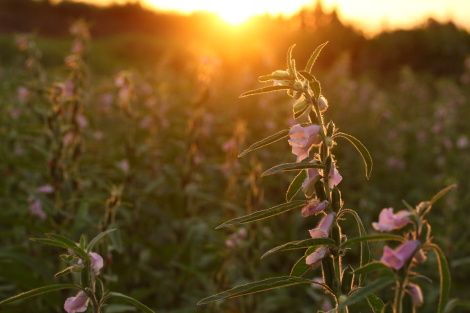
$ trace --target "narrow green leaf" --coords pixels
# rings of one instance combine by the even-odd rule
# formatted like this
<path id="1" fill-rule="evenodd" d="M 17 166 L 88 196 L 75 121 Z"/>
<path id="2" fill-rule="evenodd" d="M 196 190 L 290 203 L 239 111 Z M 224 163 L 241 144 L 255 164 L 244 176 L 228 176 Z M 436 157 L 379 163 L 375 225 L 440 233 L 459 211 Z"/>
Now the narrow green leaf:
<path id="1" fill-rule="evenodd" d="M 373 294 L 371 294 L 367 296 L 367 300 L 373 312 L 374 313 L 383 313 L 385 308 L 385 305 L 382 300 Z"/>
<path id="2" fill-rule="evenodd" d="M 43 238 L 30 238 L 31 241 L 39 242 L 41 243 L 50 245 L 55 246 L 61 247 L 65 249 L 69 249 L 68 245 L 65 244 L 59 241 L 51 239 Z"/>
<path id="3" fill-rule="evenodd" d="M 264 139 L 253 144 L 248 148 L 241 153 L 238 157 L 241 157 L 252 151 L 257 149 L 275 142 L 287 137 L 288 136 L 290 129 L 285 129 L 287 130 L 282 130 Z"/>
<path id="4" fill-rule="evenodd" d="M 372 262 L 367 264 L 366 264 L 354 271 L 356 272 L 353 272 L 357 275 L 367 274 L 368 273 L 374 271 L 386 269 L 390 269 L 386 265 L 381 262 Z"/>
<path id="5" fill-rule="evenodd" d="M 364 287 L 362 287 L 355 292 L 351 294 L 348 298 L 337 307 L 338 310 L 344 309 L 346 307 L 355 303 L 373 293 L 385 287 L 391 283 L 395 280 L 395 277 L 388 276 L 379 279 L 376 281 Z"/>
<path id="6" fill-rule="evenodd" d="M 298 192 L 302 186 L 302 184 L 305 180 L 307 178 L 307 174 L 306 171 L 300 171 L 292 181 L 288 188 L 288 189 L 286 193 L 286 201 L 288 202 L 292 200 Z"/>
<path id="7" fill-rule="evenodd" d="M 294 119 L 297 119 L 303 115 L 307 110 L 310 106 L 310 104 L 306 101 L 305 100 L 295 104 L 293 107 L 293 113 Z"/>
<path id="8" fill-rule="evenodd" d="M 48 233 L 46 236 L 51 237 L 61 242 L 67 246 L 67 249 L 69 249 L 76 253 L 79 257 L 89 264 L 91 263 L 91 261 L 88 254 L 73 241 L 68 238 L 61 235 Z"/>
<path id="9" fill-rule="evenodd" d="M 313 75 L 308 72 L 304 71 L 299 71 L 298 73 L 304 77 L 307 81 L 315 81 L 316 79 Z"/>
<path id="10" fill-rule="evenodd" d="M 295 44 L 294 44 L 288 49 L 287 58 L 287 62 L 288 70 L 289 74 L 297 79 L 296 71 L 295 67 L 295 63 L 293 59 L 292 58 L 292 53 L 293 49 L 295 46 Z"/>
<path id="11" fill-rule="evenodd" d="M 144 312 L 149 313 L 155 313 L 155 312 L 145 305 L 133 298 L 120 293 L 114 292 L 109 292 L 107 295 L 107 297 L 112 297 L 124 299 L 126 301 L 132 304 L 139 309 Z"/>
<path id="12" fill-rule="evenodd" d="M 86 249 L 86 251 L 90 252 L 93 248 L 96 243 L 102 238 L 112 232 L 116 230 L 117 229 L 109 229 L 99 234 L 91 240 Z"/>
<path id="13" fill-rule="evenodd" d="M 264 87 L 246 92 L 241 95 L 240 94 L 240 98 L 259 94 L 272 92 L 282 90 L 287 90 L 291 89 L 295 90 L 296 89 L 292 86 L 287 86 L 278 85 L 274 86 L 270 86 Z"/>
<path id="14" fill-rule="evenodd" d="M 14 296 L 4 300 L 0 301 L 0 305 L 10 303 L 21 300 L 31 297 L 46 293 L 63 289 L 80 289 L 80 286 L 79 286 L 75 284 L 59 284 L 55 285 L 52 285 L 40 287 Z"/>
<path id="15" fill-rule="evenodd" d="M 286 163 L 275 166 L 265 171 L 261 176 L 266 176 L 286 171 L 299 170 L 307 169 L 312 168 L 324 169 L 324 165 L 307 162 L 300 162 L 298 163 Z"/>
<path id="16" fill-rule="evenodd" d="M 316 81 L 309 81 L 309 85 L 313 92 L 315 100 L 316 99 L 318 99 L 320 97 L 321 93 L 321 86 L 319 82 L 320 81 L 314 80 Z"/>
<path id="17" fill-rule="evenodd" d="M 234 288 L 203 299 L 199 301 L 198 305 L 219 301 L 229 298 L 241 296 L 254 293 L 268 290 L 278 288 L 299 284 L 306 283 L 310 284 L 314 281 L 298 277 L 286 276 L 281 277 L 276 277 L 250 283 L 244 285 L 238 286 Z"/>
<path id="18" fill-rule="evenodd" d="M 264 82 L 278 80 L 293 80 L 293 78 L 289 76 L 273 75 L 263 75 L 265 76 L 261 76 L 257 79 L 261 82 Z"/>
<path id="19" fill-rule="evenodd" d="M 367 242 L 372 241 L 399 241 L 403 242 L 406 240 L 402 237 L 397 235 L 389 234 L 379 234 L 377 235 L 370 235 L 362 237 L 357 237 L 350 239 L 342 244 L 341 243 L 340 248 L 344 248 L 349 247 L 358 243 L 364 242 L 367 241 Z"/>
<path id="20" fill-rule="evenodd" d="M 334 135 L 334 137 L 341 137 L 347 139 L 357 150 L 361 155 L 363 159 L 365 164 L 366 178 L 369 179 L 372 170 L 373 164 L 372 158 L 369 152 L 365 146 L 356 138 L 348 134 L 340 132 L 339 132 Z"/>
<path id="21" fill-rule="evenodd" d="M 229 226 L 251 222 L 263 219 L 283 213 L 288 211 L 294 209 L 305 206 L 308 202 L 305 200 L 296 200 L 290 202 L 284 203 L 268 209 L 257 211 L 248 215 L 232 219 L 216 227 L 216 229 Z"/>
<path id="22" fill-rule="evenodd" d="M 301 240 L 289 242 L 271 249 L 262 255 L 264 256 L 260 257 L 263 258 L 266 256 L 275 252 L 290 250 L 305 248 L 316 246 L 334 245 L 335 243 L 334 239 L 328 238 L 311 238 L 309 239 Z"/>
<path id="23" fill-rule="evenodd" d="M 435 244 L 430 243 L 432 244 L 428 244 L 433 250 L 435 253 L 438 261 L 440 278 L 440 296 L 438 308 L 438 313 L 443 313 L 445 309 L 448 299 L 450 289 L 451 285 L 451 278 L 449 269 L 447 261 L 443 252 L 440 247 Z"/>
<path id="24" fill-rule="evenodd" d="M 292 268 L 290 274 L 290 276 L 300 277 L 304 275 L 310 268 L 311 267 L 307 264 L 306 263 L 306 255 L 305 255 L 299 259 Z"/>
<path id="25" fill-rule="evenodd" d="M 369 245 L 367 241 L 363 241 L 365 242 L 361 242 L 360 251 L 360 267 L 364 266 L 365 264 L 369 263 L 370 259 L 370 250 Z M 348 213 L 352 215 L 355 219 L 357 224 L 359 233 L 359 237 L 363 237 L 367 235 L 366 231 L 361 219 L 355 210 L 346 209 L 341 211 L 343 213 Z M 362 286 L 363 282 L 365 279 L 365 275 L 359 275 L 359 286 Z"/>
<path id="26" fill-rule="evenodd" d="M 449 191 L 457 186 L 456 184 L 453 184 L 445 188 L 440 191 L 435 195 L 433 196 L 431 200 L 430 199 L 431 204 L 433 204 L 439 200 L 442 197 L 449 192 Z"/>
<path id="27" fill-rule="evenodd" d="M 65 270 L 60 271 L 54 275 L 55 278 L 60 277 L 73 272 L 74 266 L 71 266 L 64 269 Z"/>
<path id="28" fill-rule="evenodd" d="M 311 73 L 313 66 L 317 58 L 321 51 L 328 42 L 328 41 L 318 46 L 311 55 L 307 63 L 305 70 L 306 72 Z"/>

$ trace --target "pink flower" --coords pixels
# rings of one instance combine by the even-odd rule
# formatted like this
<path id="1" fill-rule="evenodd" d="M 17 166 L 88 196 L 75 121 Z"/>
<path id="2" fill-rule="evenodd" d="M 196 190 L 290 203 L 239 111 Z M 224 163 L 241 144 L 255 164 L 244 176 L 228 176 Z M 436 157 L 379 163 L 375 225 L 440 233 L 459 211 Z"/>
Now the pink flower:
<path id="1" fill-rule="evenodd" d="M 320 177 L 319 169 L 311 168 L 306 170 L 307 172 L 307 177 L 302 184 L 302 189 L 306 197 L 311 197 L 314 193 L 315 191 L 314 186 Z"/>
<path id="2" fill-rule="evenodd" d="M 96 275 L 97 275 L 104 264 L 103 259 L 98 253 L 90 252 L 88 254 L 91 260 L 91 268 L 95 274 Z M 83 261 L 81 259 L 76 263 L 78 264 L 82 264 Z"/>
<path id="3" fill-rule="evenodd" d="M 37 216 L 42 220 L 43 220 L 46 218 L 46 214 L 42 209 L 42 205 L 41 201 L 33 196 L 29 196 L 28 198 L 29 206 L 30 213 Z"/>
<path id="4" fill-rule="evenodd" d="M 424 302 L 423 297 L 423 295 L 420 286 L 416 284 L 410 283 L 409 283 L 406 288 L 406 292 L 411 296 L 413 302 L 413 306 L 418 307 L 422 306 Z"/>
<path id="5" fill-rule="evenodd" d="M 99 254 L 92 252 L 91 252 L 88 254 L 92 262 L 91 267 L 95 274 L 98 274 L 100 270 L 103 266 L 104 264 L 103 259 Z"/>
<path id="6" fill-rule="evenodd" d="M 381 262 L 390 267 L 396 270 L 401 269 L 408 260 L 413 256 L 420 244 L 420 242 L 416 240 L 411 240 L 404 243 L 394 250 L 388 247 L 389 246 L 384 246 L 383 254 L 381 258 Z"/>
<path id="7" fill-rule="evenodd" d="M 373 228 L 378 231 L 387 232 L 391 231 L 394 229 L 398 229 L 403 227 L 410 222 L 409 215 L 412 213 L 402 210 L 393 215 L 393 208 L 384 208 L 381 212 L 379 216 L 379 221 L 377 224 L 376 222 L 372 223 Z"/>
<path id="8" fill-rule="evenodd" d="M 329 188 L 331 189 L 342 181 L 342 177 L 339 173 L 334 162 L 333 162 L 330 170 L 328 184 L 329 184 Z"/>
<path id="9" fill-rule="evenodd" d="M 302 208 L 302 216 L 304 217 L 318 213 L 324 211 L 328 206 L 328 201 L 326 200 L 320 202 L 317 198 L 309 200 L 309 201 L 306 206 Z"/>
<path id="10" fill-rule="evenodd" d="M 315 268 L 318 264 L 320 264 L 323 258 L 329 254 L 329 252 L 328 247 L 321 247 L 317 249 L 317 250 L 306 257 L 306 263 L 308 266 L 309 264 L 311 268 Z"/>
<path id="11" fill-rule="evenodd" d="M 332 213 L 327 214 L 320 222 L 317 228 L 309 230 L 309 232 L 312 238 L 327 238 L 330 230 L 332 226 L 334 220 L 335 214 L 334 212 L 330 212 Z"/>
<path id="12" fill-rule="evenodd" d="M 44 185 L 42 186 L 41 186 L 37 188 L 37 192 L 45 194 L 49 194 L 53 192 L 54 192 L 54 187 L 53 187 L 50 185 Z"/>
<path id="13" fill-rule="evenodd" d="M 64 308 L 68 313 L 83 312 L 87 310 L 89 299 L 86 294 L 82 291 L 81 291 L 74 297 L 70 297 L 66 299 L 64 306 Z"/>
<path id="14" fill-rule="evenodd" d="M 291 129 L 289 133 L 290 138 L 288 141 L 292 148 L 292 153 L 297 155 L 297 162 L 301 161 L 308 157 L 309 151 L 313 145 L 319 144 L 321 141 L 321 137 L 319 133 L 322 127 L 318 125 L 311 125 L 304 128 L 299 124 L 295 124 Z"/>

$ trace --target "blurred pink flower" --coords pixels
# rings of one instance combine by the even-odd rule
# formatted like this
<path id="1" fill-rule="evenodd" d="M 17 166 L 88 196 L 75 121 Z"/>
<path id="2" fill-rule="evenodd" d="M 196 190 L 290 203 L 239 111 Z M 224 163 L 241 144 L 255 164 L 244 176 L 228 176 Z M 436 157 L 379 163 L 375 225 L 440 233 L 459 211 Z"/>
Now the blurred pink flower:
<path id="1" fill-rule="evenodd" d="M 321 143 L 321 137 L 319 133 L 322 127 L 318 125 L 312 125 L 305 127 L 300 126 L 300 124 L 295 124 L 291 129 L 289 133 L 290 138 L 288 141 L 292 148 L 292 153 L 297 155 L 297 162 L 301 161 L 308 157 L 309 151 L 313 145 Z"/>
<path id="2" fill-rule="evenodd" d="M 89 300 L 88 296 L 82 291 L 81 291 L 74 297 L 70 297 L 66 299 L 64 306 L 65 311 L 69 313 L 83 312 L 87 310 L 87 308 Z"/>
<path id="3" fill-rule="evenodd" d="M 320 264 L 323 258 L 329 254 L 329 252 L 328 247 L 321 247 L 317 249 L 317 250 L 306 257 L 306 263 L 308 266 L 309 264 L 311 268 L 315 268 L 318 264 Z"/>
<path id="4" fill-rule="evenodd" d="M 396 270 L 401 269 L 408 260 L 413 256 L 420 244 L 420 242 L 416 240 L 411 240 L 404 243 L 394 250 L 388 247 L 389 246 L 384 246 L 383 254 L 380 261 L 386 265 Z"/>
<path id="5" fill-rule="evenodd" d="M 306 206 L 302 208 L 302 216 L 305 217 L 324 211 L 328 206 L 328 201 L 326 200 L 320 202 L 319 199 L 310 199 Z"/>
<path id="6" fill-rule="evenodd" d="M 422 291 L 419 285 L 411 283 L 409 283 L 406 288 L 406 292 L 411 296 L 413 302 L 413 306 L 415 307 L 419 307 L 423 305 L 424 301 Z"/>
<path id="7" fill-rule="evenodd" d="M 53 192 L 54 191 L 54 187 L 50 185 L 44 185 L 39 187 L 38 186 L 37 191 L 38 193 L 49 194 Z"/>
<path id="8" fill-rule="evenodd" d="M 409 217 L 412 213 L 402 210 L 393 215 L 393 208 L 384 208 L 381 212 L 379 216 L 379 223 L 373 222 L 372 227 L 378 231 L 385 232 L 389 232 L 395 229 L 398 229 L 403 227 L 411 221 Z"/>
<path id="9" fill-rule="evenodd" d="M 469 143 L 469 142 L 468 138 L 464 135 L 463 135 L 459 137 L 456 144 L 459 149 L 463 149 L 468 147 Z"/>
<path id="10" fill-rule="evenodd" d="M 40 200 L 31 195 L 31 196 L 28 197 L 29 209 L 32 214 L 37 216 L 42 220 L 44 220 L 45 219 L 47 215 L 46 214 L 42 209 L 42 204 Z"/>
<path id="11" fill-rule="evenodd" d="M 28 88 L 24 87 L 25 86 L 20 86 L 19 88 L 18 86 L 17 92 L 18 98 L 20 102 L 27 102 L 25 101 L 29 100 L 31 94 Z"/>
<path id="12" fill-rule="evenodd" d="M 312 238 L 327 238 L 329 234 L 329 232 L 331 228 L 335 217 L 335 213 L 331 212 L 324 217 L 316 228 L 309 230 L 309 232 Z"/>

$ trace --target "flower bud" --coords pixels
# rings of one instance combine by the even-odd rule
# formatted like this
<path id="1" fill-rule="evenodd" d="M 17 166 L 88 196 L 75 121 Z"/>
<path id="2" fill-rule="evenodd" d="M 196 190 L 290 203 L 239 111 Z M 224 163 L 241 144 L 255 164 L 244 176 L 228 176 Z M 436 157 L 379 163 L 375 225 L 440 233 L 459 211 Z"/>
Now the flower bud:
<path id="1" fill-rule="evenodd" d="M 410 295 L 413 301 L 413 306 L 418 307 L 422 306 L 424 302 L 423 297 L 423 295 L 420 286 L 416 284 L 410 283 L 409 283 L 406 288 L 406 292 Z"/>
<path id="2" fill-rule="evenodd" d="M 328 106 L 328 101 L 322 96 L 321 95 L 318 99 L 317 104 L 318 102 L 318 107 L 321 113 L 322 112 L 323 112 L 327 110 Z"/>
<path id="3" fill-rule="evenodd" d="M 332 205 L 333 211 L 337 212 L 342 208 L 343 204 L 340 190 L 335 186 L 332 191 Z"/>

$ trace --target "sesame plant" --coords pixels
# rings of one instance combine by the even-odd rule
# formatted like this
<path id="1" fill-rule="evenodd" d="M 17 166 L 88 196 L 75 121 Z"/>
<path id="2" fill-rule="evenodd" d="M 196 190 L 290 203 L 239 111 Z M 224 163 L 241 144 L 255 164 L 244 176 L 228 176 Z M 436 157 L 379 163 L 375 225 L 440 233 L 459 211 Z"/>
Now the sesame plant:
<path id="1" fill-rule="evenodd" d="M 289 129 L 285 129 L 255 143 L 241 153 L 240 157 L 255 150 L 287 138 L 297 162 L 277 165 L 264 172 L 263 176 L 278 174 L 288 171 L 298 172 L 286 191 L 286 202 L 267 209 L 256 211 L 245 216 L 234 218 L 218 226 L 219 228 L 248 223 L 272 217 L 299 208 L 301 216 L 318 225 L 309 230 L 310 238 L 289 242 L 275 247 L 264 253 L 263 257 L 279 252 L 303 248 L 306 253 L 293 265 L 289 276 L 273 277 L 239 286 L 203 299 L 198 304 L 204 304 L 272 289 L 299 284 L 314 284 L 320 286 L 331 301 L 332 305 L 328 312 L 349 312 L 351 305 L 366 301 L 374 313 L 390 311 L 395 313 L 414 312 L 425 302 L 420 285 L 423 276 L 418 273 L 419 265 L 426 261 L 428 252 L 432 250 L 436 255 L 440 278 L 440 297 L 436 312 L 444 312 L 450 287 L 450 274 L 446 259 L 441 249 L 432 240 L 431 227 L 425 218 L 436 201 L 455 186 L 450 186 L 437 193 L 431 200 L 419 203 L 415 208 L 405 202 L 406 209 L 394 213 L 392 208 L 383 209 L 377 222 L 372 225 L 378 234 L 367 235 L 359 212 L 345 207 L 339 186 L 343 179 L 339 172 L 338 161 L 333 153 L 340 138 L 345 139 L 357 149 L 364 161 L 366 177 L 370 176 L 373 164 L 371 156 L 365 146 L 355 136 L 339 131 L 333 121 L 325 122 L 324 112 L 328 109 L 328 102 L 322 93 L 320 82 L 314 77 L 312 70 L 314 64 L 326 42 L 313 51 L 304 70 L 298 70 L 292 57 L 293 45 L 289 49 L 287 55 L 287 68 L 259 78 L 260 82 L 273 82 L 274 85 L 246 92 L 241 97 L 285 90 L 290 98 L 294 98 L 293 117 L 299 122 Z M 384 246 L 380 261 L 373 261 L 368 244 L 373 241 L 391 242 Z M 358 236 L 343 233 L 343 226 L 350 220 L 357 226 Z M 347 265 L 344 257 L 353 251 L 359 247 L 359 261 Z M 309 277 L 320 268 L 322 277 L 321 282 Z M 374 273 L 374 280 L 366 279 L 366 275 Z M 404 230 L 401 235 L 393 234 L 397 229 Z M 388 297 L 386 290 L 390 290 L 395 295 Z M 392 243 L 398 244 L 395 248 L 389 247 Z"/>
<path id="2" fill-rule="evenodd" d="M 93 238 L 88 244 L 84 235 L 81 236 L 78 244 L 68 238 L 57 234 L 47 234 L 47 238 L 32 238 L 31 240 L 46 244 L 63 248 L 67 250 L 67 253 L 60 255 L 61 259 L 71 265 L 61 270 L 54 275 L 55 278 L 74 273 L 79 274 L 78 283 L 70 284 L 59 284 L 49 285 L 30 290 L 4 300 L 0 301 L 0 306 L 10 303 L 46 293 L 63 289 L 74 289 L 79 291 L 74 297 L 70 297 L 65 300 L 64 305 L 65 311 L 69 313 L 82 312 L 86 311 L 91 302 L 92 313 L 97 313 L 101 312 L 111 298 L 120 298 L 132 304 L 144 312 L 153 312 L 151 309 L 133 298 L 125 295 L 107 290 L 103 282 L 99 277 L 100 271 L 104 265 L 104 260 L 99 254 L 92 251 L 96 243 L 105 236 L 116 229 L 109 229 Z"/>

